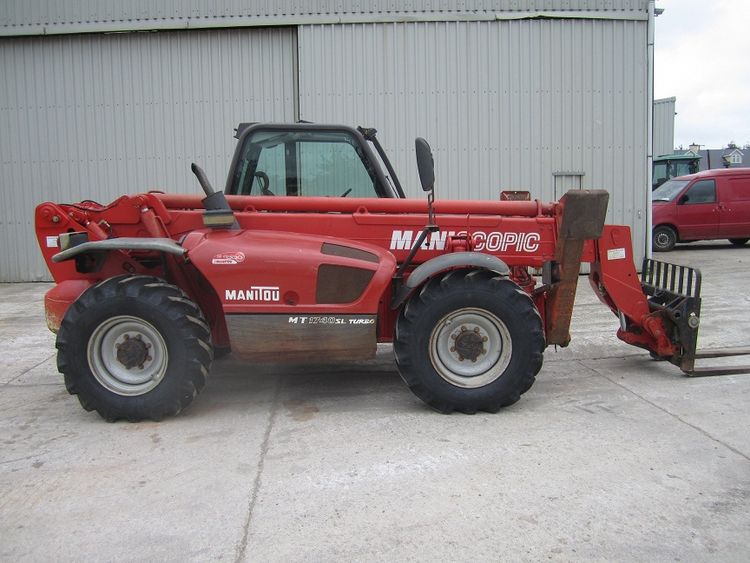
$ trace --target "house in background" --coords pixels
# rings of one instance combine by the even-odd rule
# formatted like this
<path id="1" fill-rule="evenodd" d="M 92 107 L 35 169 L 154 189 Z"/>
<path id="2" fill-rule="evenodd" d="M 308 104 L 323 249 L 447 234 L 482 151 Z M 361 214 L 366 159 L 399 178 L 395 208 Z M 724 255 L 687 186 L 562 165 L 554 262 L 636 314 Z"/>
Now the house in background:
<path id="1" fill-rule="evenodd" d="M 750 167 L 750 146 L 740 147 L 730 143 L 727 147 L 719 149 L 710 149 L 700 150 L 699 145 L 691 145 L 687 152 L 701 156 L 700 166 L 700 170 L 716 169 L 723 168 L 743 168 Z M 678 153 L 683 151 L 674 151 Z"/>

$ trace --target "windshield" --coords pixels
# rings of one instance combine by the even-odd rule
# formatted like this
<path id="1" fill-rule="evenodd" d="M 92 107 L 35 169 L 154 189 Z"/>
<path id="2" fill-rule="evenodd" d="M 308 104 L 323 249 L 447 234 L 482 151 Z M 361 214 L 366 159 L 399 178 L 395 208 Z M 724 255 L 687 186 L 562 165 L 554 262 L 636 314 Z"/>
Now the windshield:
<path id="1" fill-rule="evenodd" d="M 229 193 L 237 195 L 286 196 L 377 197 L 381 194 L 376 175 L 354 134 L 344 130 L 282 130 L 275 128 L 264 130 L 259 128 L 248 133 L 244 139 L 241 155 L 236 165 Z"/>
<path id="2" fill-rule="evenodd" d="M 674 200 L 682 191 L 689 182 L 689 180 L 669 180 L 653 191 L 652 198 L 653 201 L 660 201 L 669 202 Z"/>

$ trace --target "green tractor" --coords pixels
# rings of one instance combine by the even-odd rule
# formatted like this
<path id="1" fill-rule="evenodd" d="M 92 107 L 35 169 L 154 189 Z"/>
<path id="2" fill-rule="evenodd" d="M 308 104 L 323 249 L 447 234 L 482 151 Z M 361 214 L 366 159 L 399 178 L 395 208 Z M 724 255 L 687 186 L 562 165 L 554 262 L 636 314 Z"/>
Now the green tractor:
<path id="1" fill-rule="evenodd" d="M 700 163 L 701 157 L 692 153 L 685 154 L 673 154 L 657 156 L 653 160 L 652 190 L 654 190 L 669 179 L 676 177 L 697 173 L 700 168 Z"/>

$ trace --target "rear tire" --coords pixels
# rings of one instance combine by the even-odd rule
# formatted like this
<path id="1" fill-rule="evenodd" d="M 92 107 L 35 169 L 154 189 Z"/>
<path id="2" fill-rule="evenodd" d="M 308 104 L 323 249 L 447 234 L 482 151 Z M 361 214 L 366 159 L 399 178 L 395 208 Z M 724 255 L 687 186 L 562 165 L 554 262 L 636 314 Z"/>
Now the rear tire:
<path id="1" fill-rule="evenodd" d="M 456 270 L 431 281 L 410 299 L 399 315 L 394 342 L 396 361 L 402 377 L 414 394 L 437 411 L 447 414 L 455 410 L 470 414 L 480 411 L 495 412 L 518 401 L 531 386 L 542 365 L 545 342 L 541 319 L 530 297 L 511 281 L 484 270 Z"/>
<path id="2" fill-rule="evenodd" d="M 652 244 L 653 250 L 657 252 L 664 252 L 671 251 L 674 247 L 677 241 L 677 236 L 675 230 L 668 226 L 664 225 L 660 225 L 653 230 Z"/>
<path id="3" fill-rule="evenodd" d="M 57 335 L 58 369 L 64 376 L 66 387 L 70 394 L 76 395 L 85 410 L 95 410 L 107 421 L 123 419 L 134 421 L 149 419 L 156 421 L 181 412 L 203 388 L 213 356 L 209 329 L 199 308 L 177 287 L 155 277 L 145 276 L 117 276 L 103 281 L 87 290 L 68 308 Z"/>
<path id="4" fill-rule="evenodd" d="M 731 238 L 733 239 L 728 239 L 730 243 L 734 246 L 736 246 L 740 247 L 745 245 L 750 239 L 750 238 Z"/>

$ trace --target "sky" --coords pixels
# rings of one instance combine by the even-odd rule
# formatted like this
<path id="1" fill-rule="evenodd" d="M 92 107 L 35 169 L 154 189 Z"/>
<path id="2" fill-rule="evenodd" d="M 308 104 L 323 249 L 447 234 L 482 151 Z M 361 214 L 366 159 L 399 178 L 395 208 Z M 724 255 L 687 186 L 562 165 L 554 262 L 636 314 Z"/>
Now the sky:
<path id="1" fill-rule="evenodd" d="M 732 141 L 741 146 L 750 144 L 750 40 L 750 0 L 657 0 L 656 7 L 664 9 L 664 13 L 656 18 L 654 94 L 656 99 L 676 96 L 675 147 L 686 147 L 694 142 L 709 148 L 722 148 Z"/>

